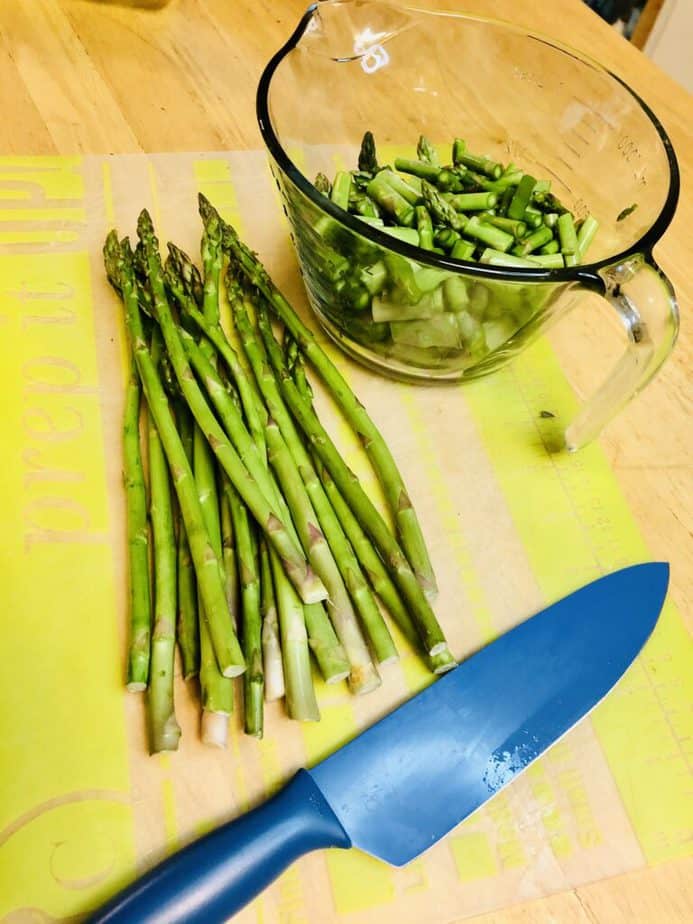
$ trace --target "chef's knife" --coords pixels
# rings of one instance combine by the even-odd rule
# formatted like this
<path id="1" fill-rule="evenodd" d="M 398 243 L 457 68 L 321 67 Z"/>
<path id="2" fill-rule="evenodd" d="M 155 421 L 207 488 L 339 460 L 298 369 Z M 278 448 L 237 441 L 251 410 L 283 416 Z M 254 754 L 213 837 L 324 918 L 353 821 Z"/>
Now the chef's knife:
<path id="1" fill-rule="evenodd" d="M 548 608 L 506 633 L 310 770 L 300 770 L 279 794 L 249 813 L 225 825 L 172 856 L 112 900 L 90 920 L 96 924 L 220 924 L 245 905 L 297 858 L 315 849 L 356 847 L 395 866 L 402 866 L 422 853 L 499 791 L 589 712 L 610 690 L 633 661 L 654 628 L 667 591 L 669 570 L 664 562 L 633 566 L 603 577 Z"/>

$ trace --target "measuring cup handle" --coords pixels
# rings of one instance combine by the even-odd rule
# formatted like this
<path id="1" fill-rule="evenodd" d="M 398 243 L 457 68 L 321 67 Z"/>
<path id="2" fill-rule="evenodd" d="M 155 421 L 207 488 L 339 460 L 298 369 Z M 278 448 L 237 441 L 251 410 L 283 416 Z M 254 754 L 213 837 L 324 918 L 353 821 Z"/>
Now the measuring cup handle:
<path id="1" fill-rule="evenodd" d="M 651 254 L 637 254 L 627 260 L 600 270 L 599 275 L 604 284 L 604 298 L 619 315 L 627 334 L 626 350 L 597 391 L 591 396 L 565 432 L 566 443 L 568 450 L 576 450 L 593 440 L 609 420 L 643 389 L 656 373 L 673 348 L 679 330 L 679 313 L 674 291 L 669 280 L 656 264 Z"/>

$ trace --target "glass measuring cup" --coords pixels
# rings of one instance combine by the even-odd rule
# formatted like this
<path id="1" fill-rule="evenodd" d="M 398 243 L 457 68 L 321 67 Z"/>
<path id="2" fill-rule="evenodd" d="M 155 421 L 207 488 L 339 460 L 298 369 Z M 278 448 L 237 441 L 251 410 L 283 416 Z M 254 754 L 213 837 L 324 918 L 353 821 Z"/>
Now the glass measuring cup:
<path id="1" fill-rule="evenodd" d="M 565 432 L 568 448 L 578 448 L 597 436 L 606 422 L 646 385 L 672 350 L 678 330 L 678 310 L 672 286 L 653 260 L 652 250 L 673 218 L 679 192 L 679 173 L 671 142 L 653 113 L 620 79 L 578 52 L 509 25 L 473 16 L 405 9 L 367 0 L 325 0 L 309 9 L 288 41 L 266 66 L 257 91 L 258 121 L 283 198 L 311 306 L 322 326 L 345 351 L 374 369 L 410 381 L 462 381 L 487 374 L 505 363 L 576 304 L 584 290 L 600 293 L 626 329 L 625 353 Z M 345 212 L 313 188 L 314 175 L 355 167 L 361 138 L 366 129 L 373 131 L 383 163 L 401 151 L 410 156 L 420 132 L 441 146 L 463 136 L 470 149 L 504 163 L 512 161 L 535 177 L 551 179 L 553 192 L 580 218 L 591 212 L 601 224 L 586 265 L 557 270 L 500 267 L 459 260 L 407 244 Z M 415 343 L 395 342 L 391 325 L 373 320 L 366 276 L 360 275 L 368 294 L 354 296 L 352 268 L 386 267 L 396 263 L 422 280 L 411 302 L 455 287 L 462 307 L 453 322 L 437 325 Z M 399 292 L 398 301 L 407 307 L 407 293 Z"/>

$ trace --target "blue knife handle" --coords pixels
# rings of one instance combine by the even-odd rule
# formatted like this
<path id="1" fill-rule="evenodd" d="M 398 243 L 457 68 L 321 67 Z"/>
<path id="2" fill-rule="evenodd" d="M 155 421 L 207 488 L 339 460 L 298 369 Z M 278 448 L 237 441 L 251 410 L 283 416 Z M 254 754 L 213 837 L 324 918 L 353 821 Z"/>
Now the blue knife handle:
<path id="1" fill-rule="evenodd" d="M 111 900 L 90 919 L 90 924 L 222 924 L 258 894 L 295 860 L 313 850 L 330 847 L 349 848 L 351 842 L 308 771 L 300 770 L 287 786 L 271 799 L 238 819 L 224 825 L 170 857 Z"/>

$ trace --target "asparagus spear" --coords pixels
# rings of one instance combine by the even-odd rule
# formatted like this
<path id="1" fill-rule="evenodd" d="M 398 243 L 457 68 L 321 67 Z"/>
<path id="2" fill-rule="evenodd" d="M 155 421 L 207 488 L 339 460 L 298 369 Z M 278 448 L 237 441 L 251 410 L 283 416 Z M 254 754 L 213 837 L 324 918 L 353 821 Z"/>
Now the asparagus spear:
<path id="1" fill-rule="evenodd" d="M 222 335 L 223 349 L 219 349 L 219 341 L 214 347 L 222 356 L 231 374 L 237 389 L 249 431 L 261 456 L 266 453 L 264 430 L 266 415 L 264 406 L 253 385 L 252 378 L 248 376 L 235 351 L 227 339 L 217 319 L 216 326 L 218 332 Z M 170 257 L 165 268 L 166 284 L 175 297 L 181 311 L 181 323 L 184 327 L 197 314 L 200 319 L 204 317 L 198 310 L 198 304 L 193 292 L 185 283 L 185 278 L 194 276 L 195 268 L 188 257 L 178 248 L 169 242 Z"/>
<path id="2" fill-rule="evenodd" d="M 429 212 L 438 223 L 446 225 L 454 230 L 459 231 L 463 230 L 466 224 L 466 218 L 457 212 L 453 206 L 443 198 L 440 192 L 428 182 L 423 181 L 423 195 L 425 204 Z"/>
<path id="3" fill-rule="evenodd" d="M 312 333 L 303 323 L 270 279 L 265 269 L 228 224 L 223 224 L 223 248 L 231 254 L 252 284 L 257 286 L 298 343 L 302 352 L 316 369 L 333 397 L 360 438 L 383 487 L 387 501 L 396 523 L 399 536 L 416 577 L 429 598 L 434 596 L 437 590 L 434 575 L 419 523 L 407 492 L 401 475 L 383 437 L 342 376 L 317 343 Z M 207 200 L 200 196 L 200 208 L 203 216 L 215 210 Z"/>
<path id="4" fill-rule="evenodd" d="M 154 309 L 180 388 L 196 420 L 223 468 L 272 545 L 277 550 L 284 568 L 305 602 L 316 602 L 325 598 L 326 592 L 318 578 L 313 574 L 302 553 L 291 540 L 284 523 L 264 497 L 255 479 L 248 471 L 209 407 L 193 375 L 169 307 L 157 241 L 149 214 L 144 210 L 138 218 L 138 232 L 145 249 Z M 218 659 L 221 654 L 214 640 Z"/>
<path id="5" fill-rule="evenodd" d="M 127 688 L 134 692 L 146 689 L 149 676 L 151 625 L 151 607 L 149 573 L 149 533 L 147 519 L 147 500 L 141 452 L 139 424 L 141 396 L 141 387 L 134 357 L 130 355 L 131 366 L 126 395 L 123 425 L 123 475 L 126 497 L 128 553 L 130 584 L 130 634 L 127 669 Z"/>
<path id="6" fill-rule="evenodd" d="M 118 279 L 125 308 L 126 327 L 149 408 L 161 440 L 170 468 L 191 550 L 200 596 L 205 612 L 220 669 L 225 676 L 235 676 L 243 672 L 245 664 L 237 639 L 228 625 L 228 614 L 219 564 L 207 534 L 190 467 L 164 390 L 144 338 L 132 261 L 132 253 L 127 239 L 120 245 L 115 231 L 111 231 L 103 249 L 108 276 Z"/>
<path id="7" fill-rule="evenodd" d="M 200 652 L 197 593 L 195 579 L 195 574 L 186 531 L 181 522 L 178 532 L 178 601 L 177 640 L 180 651 L 184 678 L 187 679 L 199 673 Z M 194 422 L 185 404 L 181 401 L 177 414 L 177 419 L 180 437 L 189 462 L 193 464 Z"/>
<path id="8" fill-rule="evenodd" d="M 229 480 L 225 479 L 224 488 L 231 515 L 236 541 L 237 556 L 241 595 L 241 633 L 248 669 L 244 675 L 244 726 L 247 734 L 260 738 L 263 734 L 263 711 L 264 677 L 262 666 L 261 649 L 260 582 L 258 563 L 257 543 L 247 510 Z"/>
<path id="9" fill-rule="evenodd" d="M 260 554 L 262 630 L 263 663 L 265 678 L 265 699 L 270 702 L 282 698 L 285 693 L 285 687 L 277 612 L 274 591 L 269 554 L 266 543 L 263 538 L 259 544 Z"/>
<path id="10" fill-rule="evenodd" d="M 200 666 L 199 677 L 203 711 L 200 732 L 204 744 L 225 749 L 228 736 L 228 717 L 233 711 L 233 682 L 219 671 L 212 642 L 204 617 L 200 622 Z M 217 560 L 221 563 L 222 555 L 222 540 L 214 458 L 200 429 L 196 425 L 194 436 L 194 477 L 206 529 Z M 233 631 L 230 613 L 227 617 L 229 631 Z M 220 566 L 220 575 L 223 581 L 223 573 Z"/>
<path id="11" fill-rule="evenodd" d="M 294 417 L 319 456 L 326 465 L 349 503 L 370 534 L 409 607 L 425 648 L 429 654 L 434 655 L 444 650 L 446 643 L 442 630 L 406 558 L 378 512 L 353 474 L 348 468 L 329 436 L 313 413 L 309 403 L 303 399 L 284 366 L 281 352 L 272 334 L 270 322 L 265 308 L 261 303 L 258 313 L 258 324 L 270 360 L 278 380 L 282 394 Z"/>
<path id="12" fill-rule="evenodd" d="M 228 739 L 228 717 L 233 711 L 234 690 L 232 681 L 221 674 L 218 669 L 210 636 L 203 620 L 200 627 L 201 662 L 200 673 L 200 684 L 202 703 L 201 738 L 204 744 L 225 749 Z M 194 428 L 194 475 L 206 527 L 218 561 L 223 562 L 223 551 L 220 508 L 214 453 L 200 428 L 198 424 Z M 203 233 L 201 249 L 203 265 L 203 308 L 205 316 L 211 324 L 219 323 L 219 310 L 218 295 L 221 266 L 221 256 L 219 227 L 211 223 Z M 212 361 L 214 354 L 212 345 L 203 340 L 199 350 Z M 226 592 L 226 575 L 221 569 Z M 249 669 L 250 663 L 244 651 L 246 663 Z"/>
<path id="13" fill-rule="evenodd" d="M 227 602 L 232 619 L 235 625 L 238 609 L 238 570 L 236 557 L 235 540 L 229 505 L 223 490 L 223 474 L 219 473 L 217 489 L 219 500 L 222 546 L 222 558 Z"/>
<path id="14" fill-rule="evenodd" d="M 177 750 L 180 736 L 180 728 L 175 716 L 173 695 L 176 611 L 176 544 L 169 473 L 162 444 L 154 421 L 150 415 L 148 425 L 149 470 L 150 482 L 150 517 L 153 535 L 154 609 L 154 623 L 151 642 L 151 680 L 149 688 L 149 716 L 151 752 Z M 158 330 L 154 330 L 152 351 L 153 357 L 158 351 Z"/>

